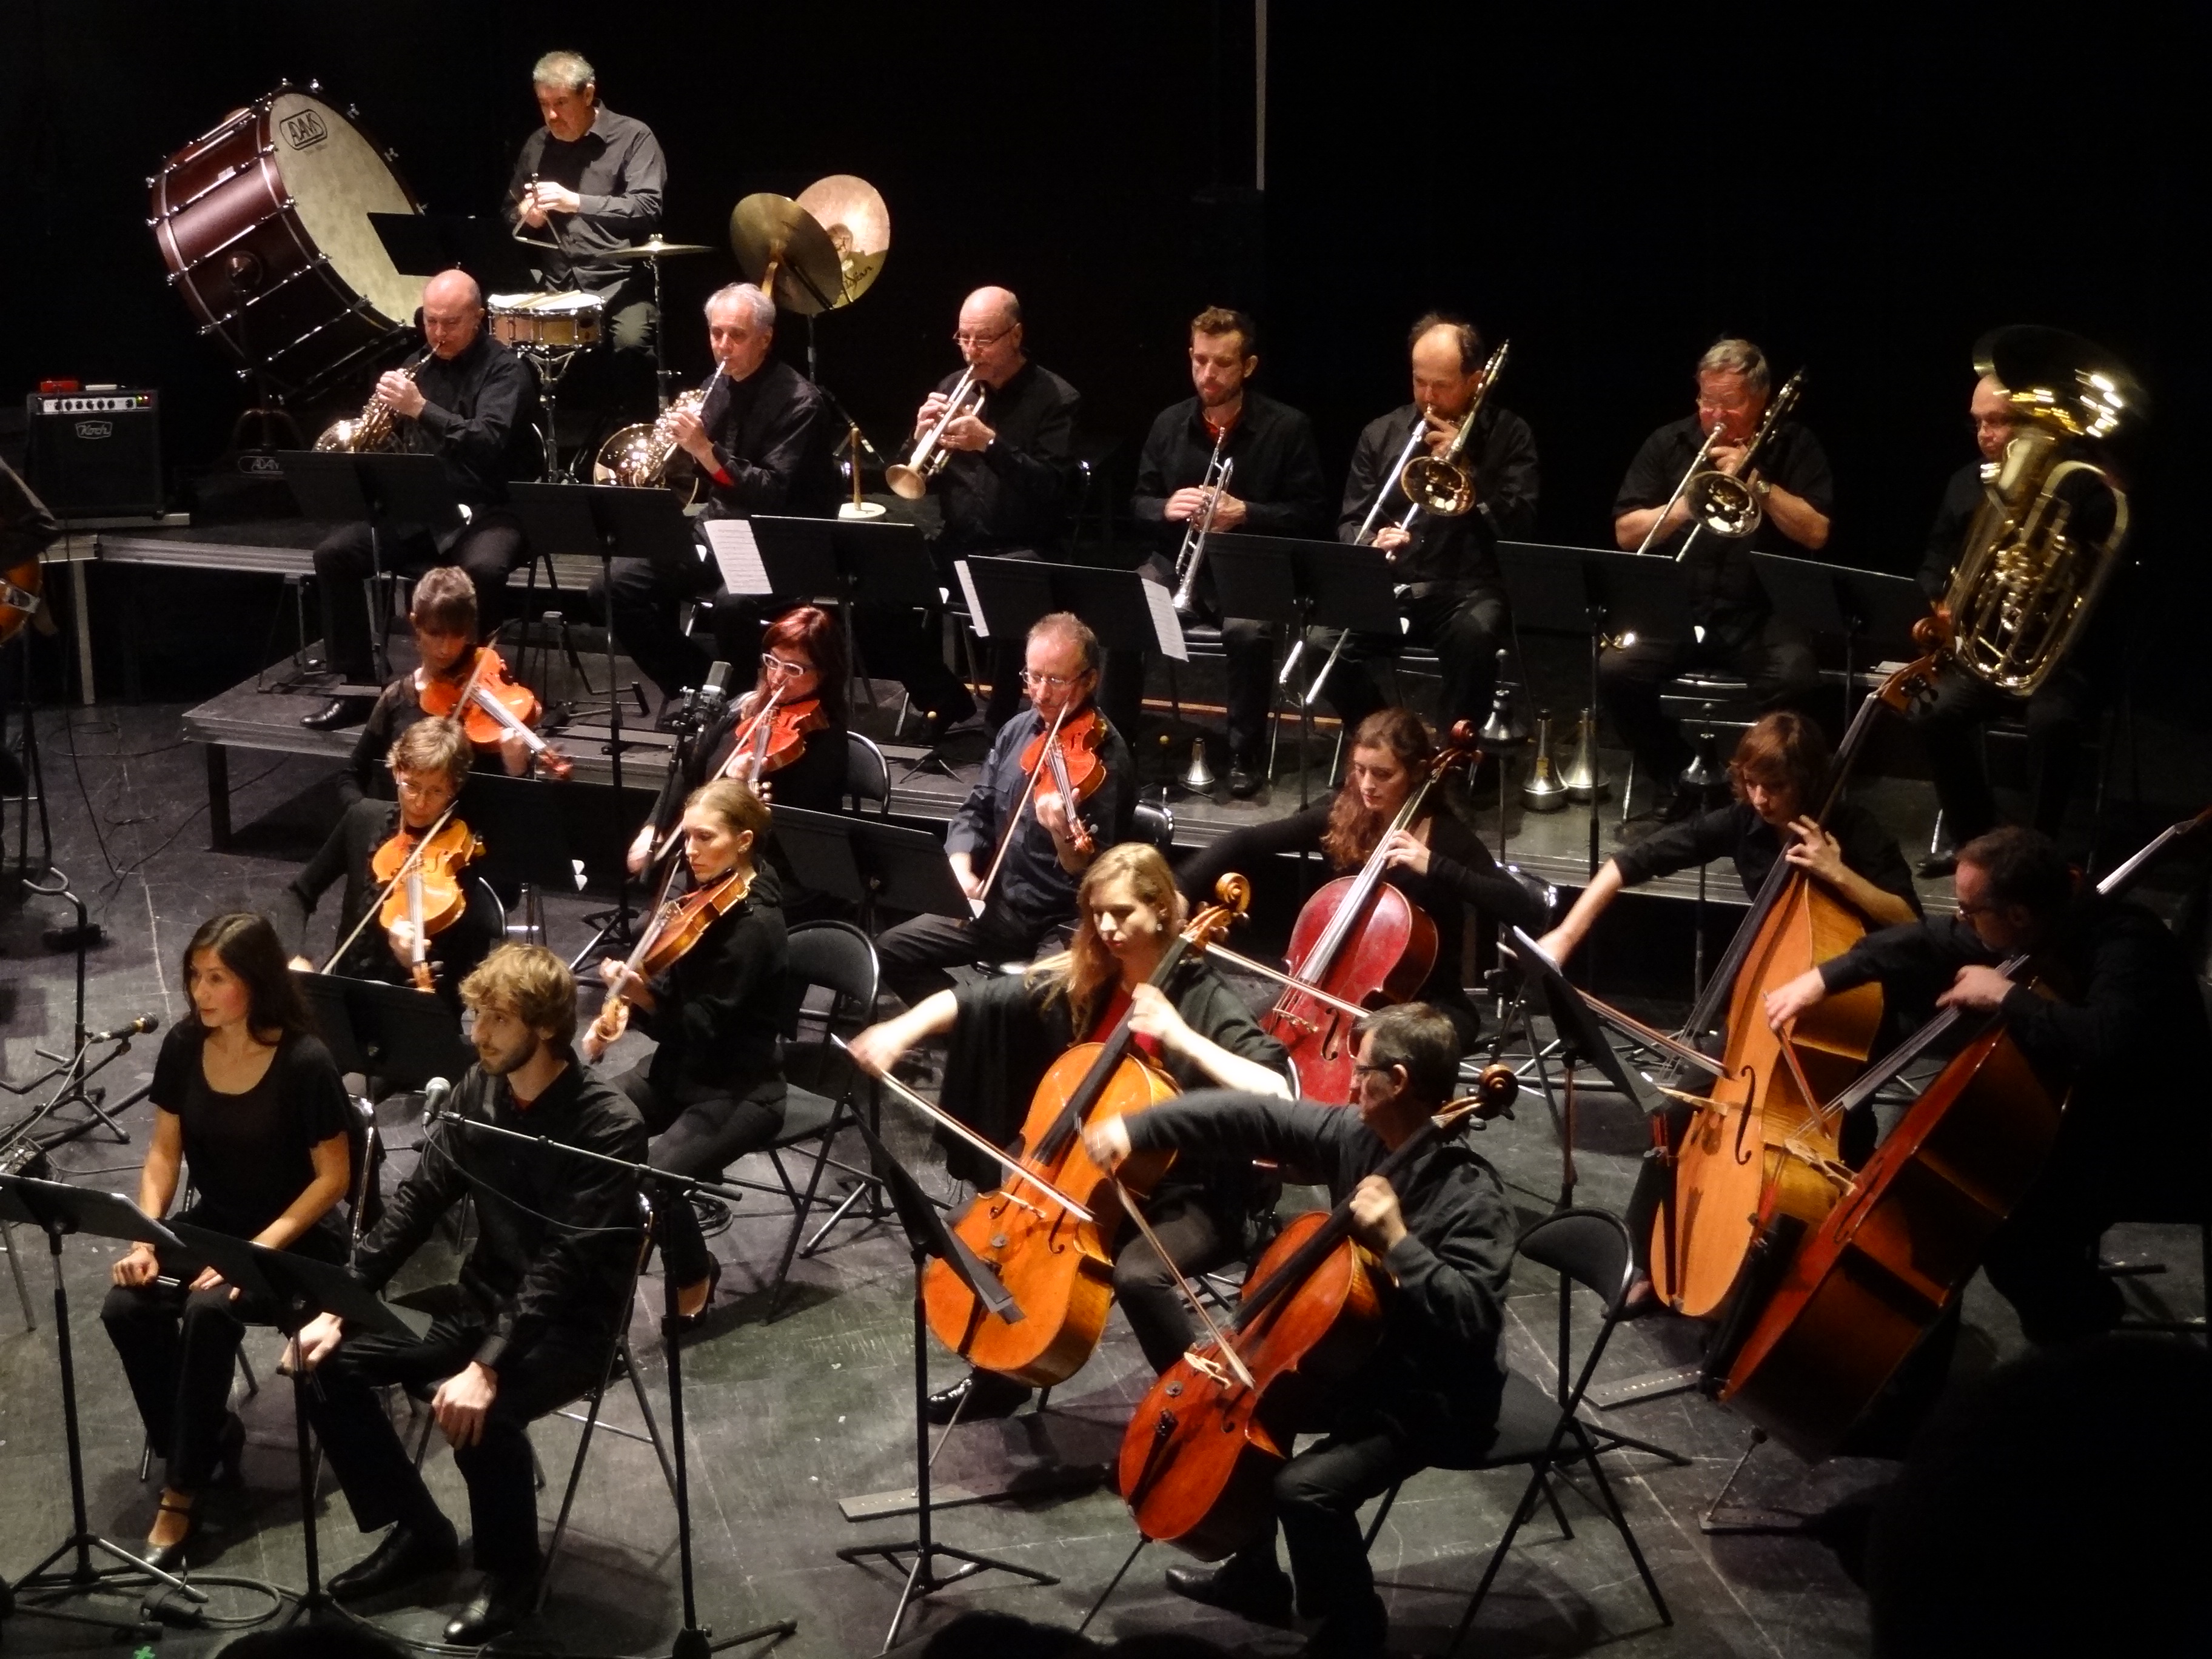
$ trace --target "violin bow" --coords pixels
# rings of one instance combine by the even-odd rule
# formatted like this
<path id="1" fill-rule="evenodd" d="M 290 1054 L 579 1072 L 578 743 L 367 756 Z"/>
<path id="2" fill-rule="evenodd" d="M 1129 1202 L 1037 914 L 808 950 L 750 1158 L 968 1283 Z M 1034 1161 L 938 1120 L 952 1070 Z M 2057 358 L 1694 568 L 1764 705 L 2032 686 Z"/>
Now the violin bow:
<path id="1" fill-rule="evenodd" d="M 319 971 L 327 975 L 365 928 L 369 919 L 376 915 L 398 884 L 412 870 L 419 868 L 422 848 L 444 828 L 459 806 L 458 797 L 441 815 L 429 829 L 422 833 L 392 878 L 385 884 L 353 927 Z"/>
<path id="2" fill-rule="evenodd" d="M 982 884 L 982 891 L 974 902 L 979 907 L 987 900 L 1007 854 L 1024 810 L 1029 805 L 1066 714 L 1066 704 L 1055 714 L 1045 737 L 1036 768 L 1027 774 L 1024 787 L 1002 830 L 1000 846 Z M 1073 803 L 1066 803 L 1072 815 Z"/>

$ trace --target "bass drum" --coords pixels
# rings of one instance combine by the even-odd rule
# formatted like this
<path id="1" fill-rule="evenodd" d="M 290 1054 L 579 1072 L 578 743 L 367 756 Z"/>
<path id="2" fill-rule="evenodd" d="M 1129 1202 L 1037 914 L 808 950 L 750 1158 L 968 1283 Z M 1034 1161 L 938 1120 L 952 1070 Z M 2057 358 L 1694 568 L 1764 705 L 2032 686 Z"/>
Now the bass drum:
<path id="1" fill-rule="evenodd" d="M 420 206 L 385 154 L 344 112 L 288 82 L 176 153 L 149 183 L 152 229 L 174 285 L 202 321 L 202 333 L 216 335 L 242 362 L 294 394 L 306 393 L 381 356 L 410 323 L 419 301 L 420 280 L 398 274 L 368 219 L 370 212 L 417 214 Z"/>

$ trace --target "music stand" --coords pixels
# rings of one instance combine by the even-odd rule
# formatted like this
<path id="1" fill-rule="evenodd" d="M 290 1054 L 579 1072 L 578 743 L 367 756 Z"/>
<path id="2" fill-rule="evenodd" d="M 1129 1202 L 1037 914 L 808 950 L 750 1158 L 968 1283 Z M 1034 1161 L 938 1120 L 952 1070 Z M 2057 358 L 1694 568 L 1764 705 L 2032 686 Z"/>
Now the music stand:
<path id="1" fill-rule="evenodd" d="M 476 1060 L 475 1051 L 462 1036 L 459 1019 L 444 1000 L 410 986 L 295 969 L 292 976 L 340 1073 L 358 1073 L 368 1083 L 370 1099 L 380 1098 L 378 1085 L 387 1094 L 421 1088 L 434 1077 L 459 1078 Z"/>
<path id="2" fill-rule="evenodd" d="M 71 1534 L 12 1585 L 0 1578 L 0 1620 L 15 1610 L 62 1621 L 125 1629 L 143 1639 L 156 1639 L 160 1626 L 117 1619 L 104 1619 L 34 1605 L 17 1605 L 14 1597 L 25 1589 L 77 1595 L 115 1593 L 125 1584 L 152 1579 L 198 1603 L 206 1601 L 205 1595 L 90 1529 L 87 1512 L 68 1295 L 61 1261 L 63 1237 L 72 1232 L 147 1242 L 182 1255 L 184 1247 L 173 1233 L 119 1195 L 0 1172 L 0 1220 L 32 1224 L 46 1233 L 54 1277 L 53 1298 L 64 1430 L 72 1504 Z M 114 1559 L 118 1565 L 96 1569 L 91 1562 L 94 1548 Z M 65 1572 L 49 1571 L 58 1560 L 74 1553 L 75 1565 Z"/>
<path id="3" fill-rule="evenodd" d="M 989 1312 L 1009 1323 L 1021 1321 L 1023 1311 L 992 1270 L 953 1231 L 911 1173 L 891 1154 L 862 1115 L 855 1115 L 852 1121 L 868 1146 L 873 1172 L 889 1194 L 908 1239 L 914 1274 L 912 1325 L 915 1454 L 916 1537 L 903 1540 L 840 1547 L 836 1555 L 850 1564 L 878 1556 L 896 1569 L 899 1556 L 910 1553 L 914 1558 L 879 1655 L 890 1651 L 910 1602 L 984 1571 L 1007 1571 L 1044 1587 L 1059 1583 L 1057 1577 L 1012 1562 L 940 1543 L 933 1538 L 928 1418 L 928 1330 L 925 1287 L 928 1261 L 939 1259 Z M 938 1557 L 951 1558 L 963 1565 L 941 1576 L 934 1565 Z"/>
<path id="4" fill-rule="evenodd" d="M 336 523 L 366 522 L 369 532 L 371 572 L 366 590 L 374 687 L 359 688 L 365 693 L 379 692 L 391 676 L 383 614 L 376 598 L 384 585 L 381 533 L 410 521 L 401 503 L 414 505 L 416 490 L 406 472 L 371 475 L 365 465 L 369 457 L 343 451 L 284 450 L 277 453 L 283 477 L 304 517 L 313 521 Z M 446 526 L 460 521 L 449 484 L 443 490 Z M 444 482 L 442 464 L 434 457 L 378 458 L 429 463 Z M 396 482 L 402 501 L 392 501 L 389 492 Z M 335 668 L 327 660 L 331 642 L 325 641 L 325 668 Z M 434 510 L 440 503 L 434 495 L 427 504 Z"/>
<path id="5" fill-rule="evenodd" d="M 756 514 L 750 521 L 776 596 L 804 599 L 835 593 L 845 633 L 849 672 L 872 706 L 872 690 L 859 675 L 853 608 L 857 603 L 934 613 L 944 600 L 920 525 L 904 520 L 830 520 Z"/>
<path id="6" fill-rule="evenodd" d="M 1893 647 L 1899 660 L 1910 660 L 1920 653 L 1912 643 L 1912 629 L 1929 614 L 1930 602 L 1916 581 L 1908 577 L 1756 551 L 1751 555 L 1753 569 L 1775 611 L 1814 633 L 1835 635 L 1843 640 L 1845 700 L 1856 696 L 1855 665 L 1863 655 L 1875 655 L 1883 647 Z M 1861 644 L 1873 648 L 1862 653 Z"/>
<path id="7" fill-rule="evenodd" d="M 863 931 L 874 934 L 878 906 L 971 921 L 976 910 L 954 876 L 941 839 L 930 832 L 876 818 L 805 810 L 777 804 L 770 806 L 775 841 L 791 863 L 793 876 L 805 886 L 857 905 Z"/>
<path id="8" fill-rule="evenodd" d="M 483 293 L 507 293 L 536 289 L 538 281 L 514 236 L 501 221 L 455 214 L 371 212 L 366 216 L 398 275 L 427 277 L 456 266 L 475 277 Z"/>

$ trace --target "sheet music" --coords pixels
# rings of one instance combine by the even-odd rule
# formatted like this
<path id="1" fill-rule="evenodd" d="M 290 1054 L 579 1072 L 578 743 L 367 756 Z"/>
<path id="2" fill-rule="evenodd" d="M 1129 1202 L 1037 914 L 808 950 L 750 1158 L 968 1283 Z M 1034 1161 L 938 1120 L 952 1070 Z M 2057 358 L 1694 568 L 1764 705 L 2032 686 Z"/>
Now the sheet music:
<path id="1" fill-rule="evenodd" d="M 725 586 L 734 595 L 769 595 L 773 590 L 750 523 L 742 519 L 713 519 L 704 521 L 705 532 Z"/>
<path id="2" fill-rule="evenodd" d="M 954 562 L 954 568 L 969 609 L 971 629 L 978 639 L 988 639 L 989 630 L 968 561 L 957 558 Z"/>
<path id="3" fill-rule="evenodd" d="M 1169 591 L 1164 585 L 1146 576 L 1141 582 L 1160 651 L 1176 661 L 1186 662 L 1189 660 L 1188 646 Z"/>

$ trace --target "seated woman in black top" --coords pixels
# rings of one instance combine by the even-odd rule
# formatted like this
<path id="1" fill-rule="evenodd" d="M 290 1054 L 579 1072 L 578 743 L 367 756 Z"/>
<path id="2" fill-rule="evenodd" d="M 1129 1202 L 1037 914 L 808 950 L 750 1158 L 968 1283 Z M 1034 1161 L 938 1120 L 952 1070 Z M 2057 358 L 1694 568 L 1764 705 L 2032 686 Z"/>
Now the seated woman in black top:
<path id="1" fill-rule="evenodd" d="M 648 1157 L 653 1167 L 690 1176 L 714 1176 L 738 1157 L 769 1144 L 782 1127 L 787 1091 L 778 1048 L 787 942 L 775 876 L 756 862 L 770 822 L 766 806 L 744 783 L 722 778 L 691 793 L 681 819 L 691 890 L 727 881 L 738 896 L 670 968 L 647 980 L 611 957 L 602 963 L 602 975 L 619 1004 L 586 1030 L 580 1045 L 586 1059 L 595 1063 L 633 1018 L 658 1044 L 652 1056 L 613 1080 L 655 1135 Z M 665 1194 L 655 1207 L 668 1271 L 678 1285 L 678 1313 L 689 1320 L 703 1313 L 720 1274 L 688 1199 Z"/>
<path id="2" fill-rule="evenodd" d="M 942 1097 L 946 1109 L 1000 1146 L 1015 1141 L 1044 1073 L 1073 1044 L 1104 1040 L 1127 1012 L 1140 1054 L 1169 1073 L 1180 1091 L 1213 1085 L 1288 1099 L 1285 1052 L 1203 957 L 1187 954 L 1164 989 L 1148 983 L 1188 915 L 1164 859 L 1151 846 L 1127 842 L 1105 850 L 1090 865 L 1077 893 L 1077 929 L 1067 951 L 1039 960 L 1022 976 L 1004 975 L 933 994 L 902 1015 L 860 1032 L 851 1047 L 855 1062 L 880 1075 L 916 1043 L 938 1036 L 951 1036 Z M 1265 1198 L 1247 1158 L 1177 1166 L 1155 1186 L 1144 1211 L 1181 1272 L 1199 1273 L 1243 1256 L 1250 1244 L 1250 1218 Z M 1178 1279 L 1133 1229 L 1119 1241 L 1114 1267 L 1115 1294 L 1155 1370 L 1166 1369 L 1195 1339 Z M 1029 1389 L 1010 1379 L 979 1371 L 930 1398 L 935 1420 L 1006 1414 L 1028 1398 Z M 961 1147 L 951 1167 L 985 1188 L 997 1186 L 1001 1172 Z"/>
<path id="3" fill-rule="evenodd" d="M 1276 821 L 1232 831 L 1183 862 L 1176 876 L 1187 896 L 1208 896 L 1218 875 L 1234 870 L 1262 882 L 1280 867 L 1273 855 L 1319 849 L 1334 876 L 1355 872 L 1373 853 L 1436 755 L 1426 728 L 1418 715 L 1401 706 L 1377 710 L 1361 721 L 1351 741 L 1346 781 L 1332 799 Z M 1540 902 L 1498 865 L 1479 837 L 1432 791 L 1409 829 L 1393 835 L 1383 854 L 1389 882 L 1435 922 L 1439 943 L 1435 964 L 1415 997 L 1451 1020 L 1464 1053 L 1474 1049 L 1480 1031 L 1480 1018 L 1459 978 L 1466 906 L 1498 921 L 1534 929 L 1545 922 Z"/>
<path id="4" fill-rule="evenodd" d="M 1910 870 L 1895 839 L 1862 806 L 1848 799 L 1838 803 L 1825 828 L 1813 817 L 1826 792 L 1832 757 L 1817 724 L 1794 711 L 1770 712 L 1745 732 L 1728 767 L 1731 803 L 1662 827 L 1607 860 L 1559 926 L 1538 941 L 1554 962 L 1565 963 L 1620 890 L 1727 855 L 1732 858 L 1746 893 L 1755 897 L 1779 856 L 1820 881 L 1863 915 L 1869 930 L 1917 920 L 1921 911 Z"/>
<path id="5" fill-rule="evenodd" d="M 185 977 L 198 1018 L 178 1024 L 163 1041 L 150 1091 L 155 1121 L 137 1200 L 147 1214 L 161 1218 L 178 1193 L 180 1164 L 188 1161 L 197 1196 L 179 1218 L 273 1249 L 292 1249 L 334 1263 L 344 1260 L 347 1240 L 333 1208 L 349 1188 L 349 1104 L 334 1061 L 311 1029 L 275 932 L 260 915 L 228 913 L 202 924 L 185 951 Z M 241 1422 L 226 1408 L 233 1365 L 246 1322 L 270 1314 L 207 1267 L 187 1284 L 158 1283 L 161 1267 L 152 1248 L 141 1242 L 114 1263 L 102 1319 L 125 1368 L 152 1449 L 167 1455 L 167 1477 L 146 1559 L 167 1571 L 181 1565 L 198 1495 L 220 1468 L 234 1483 L 244 1439 Z"/>

